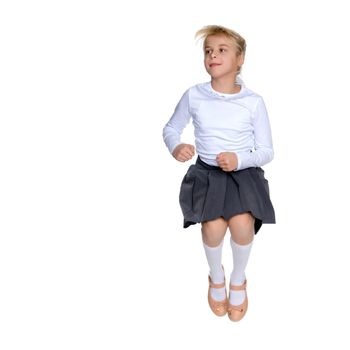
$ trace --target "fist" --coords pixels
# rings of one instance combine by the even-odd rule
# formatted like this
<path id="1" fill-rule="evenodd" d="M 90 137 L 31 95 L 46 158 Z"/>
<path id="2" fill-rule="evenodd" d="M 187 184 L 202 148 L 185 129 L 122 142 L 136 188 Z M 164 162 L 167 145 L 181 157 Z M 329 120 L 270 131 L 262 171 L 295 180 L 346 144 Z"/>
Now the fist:
<path id="1" fill-rule="evenodd" d="M 195 148 L 193 145 L 187 144 L 181 144 L 177 146 L 176 146 L 172 154 L 175 159 L 181 162 L 184 162 L 189 160 L 194 156 L 195 152 Z"/>
<path id="2" fill-rule="evenodd" d="M 216 160 L 218 164 L 221 169 L 228 172 L 232 171 L 236 169 L 238 165 L 238 159 L 236 154 L 232 152 L 222 152 L 217 155 Z"/>

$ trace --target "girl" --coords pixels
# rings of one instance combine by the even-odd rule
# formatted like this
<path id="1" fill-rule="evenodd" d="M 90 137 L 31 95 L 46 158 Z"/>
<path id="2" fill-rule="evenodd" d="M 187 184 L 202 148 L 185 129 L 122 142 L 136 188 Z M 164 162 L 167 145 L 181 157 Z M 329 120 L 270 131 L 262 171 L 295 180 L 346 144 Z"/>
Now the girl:
<path id="1" fill-rule="evenodd" d="M 210 25 L 202 28 L 194 35 L 203 38 L 204 66 L 211 77 L 211 81 L 195 85 L 186 90 L 178 103 L 172 116 L 163 129 L 163 139 L 170 152 L 177 161 L 184 162 L 193 158 L 196 149 L 198 155 L 195 164 L 190 165 L 181 183 L 179 199 L 184 218 L 184 228 L 197 223 L 201 223 L 202 240 L 210 271 L 209 280 L 208 301 L 211 309 L 218 317 L 228 314 L 230 321 L 240 321 L 247 311 L 248 301 L 246 289 L 247 283 L 245 272 L 254 237 L 264 223 L 275 223 L 275 213 L 270 199 L 268 182 L 261 167 L 271 161 L 274 155 L 270 124 L 266 108 L 262 97 L 246 87 L 239 75 L 244 61 L 246 46 L 245 40 L 236 31 L 220 26 Z M 234 267 L 230 277 L 229 299 L 226 290 L 224 268 L 221 263 L 223 242 L 228 227 L 231 235 L 230 242 L 232 249 Z M 192 116 L 196 148 L 192 145 L 180 142 L 181 134 Z"/>

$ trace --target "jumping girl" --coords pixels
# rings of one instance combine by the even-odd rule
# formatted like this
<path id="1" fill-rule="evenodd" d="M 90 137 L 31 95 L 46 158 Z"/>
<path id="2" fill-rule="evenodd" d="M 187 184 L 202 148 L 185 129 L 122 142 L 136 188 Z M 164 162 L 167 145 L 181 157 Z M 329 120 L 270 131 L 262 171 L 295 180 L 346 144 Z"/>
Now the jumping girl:
<path id="1" fill-rule="evenodd" d="M 239 322 L 244 316 L 248 307 L 246 269 L 255 234 L 259 231 L 263 223 L 275 223 L 275 212 L 270 199 L 268 182 L 261 167 L 271 161 L 274 155 L 270 124 L 263 97 L 246 87 L 239 75 L 245 58 L 246 43 L 243 37 L 236 32 L 223 26 L 209 25 L 197 31 L 195 37 L 199 36 L 203 39 L 204 63 L 205 68 L 212 80 L 195 85 L 185 91 L 177 105 L 172 116 L 163 129 L 163 139 L 169 151 L 176 160 L 185 162 L 193 158 L 196 150 L 198 155 L 195 164 L 190 165 L 181 183 L 179 199 L 184 219 L 184 229 L 197 223 L 201 223 L 202 240 L 209 267 L 209 278 L 208 300 L 211 310 L 218 316 L 228 315 L 230 320 Z M 230 242 L 233 254 L 233 268 L 230 278 L 229 297 L 226 289 L 224 268 L 221 263 L 223 242 L 228 227 L 231 235 Z M 181 134 L 191 118 L 194 126 L 195 146 L 181 142 Z"/>

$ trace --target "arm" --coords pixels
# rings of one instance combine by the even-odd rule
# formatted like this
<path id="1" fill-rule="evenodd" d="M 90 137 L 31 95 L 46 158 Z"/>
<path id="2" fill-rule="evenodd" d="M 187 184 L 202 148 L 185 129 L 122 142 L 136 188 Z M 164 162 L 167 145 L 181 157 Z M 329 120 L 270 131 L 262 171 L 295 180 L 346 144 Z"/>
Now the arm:
<path id="1" fill-rule="evenodd" d="M 174 150 L 181 142 L 181 135 L 184 129 L 189 122 L 191 117 L 190 113 L 189 102 L 189 88 L 183 95 L 177 105 L 172 116 L 163 129 L 163 139 L 170 153 L 172 154 Z"/>
<path id="2" fill-rule="evenodd" d="M 255 151 L 249 152 L 237 152 L 238 164 L 236 171 L 244 169 L 250 167 L 259 167 L 264 165 L 270 162 L 273 158 L 274 154 L 271 131 L 268 115 L 265 104 L 261 96 L 258 101 L 255 109 L 253 112 L 253 120 L 255 143 Z"/>

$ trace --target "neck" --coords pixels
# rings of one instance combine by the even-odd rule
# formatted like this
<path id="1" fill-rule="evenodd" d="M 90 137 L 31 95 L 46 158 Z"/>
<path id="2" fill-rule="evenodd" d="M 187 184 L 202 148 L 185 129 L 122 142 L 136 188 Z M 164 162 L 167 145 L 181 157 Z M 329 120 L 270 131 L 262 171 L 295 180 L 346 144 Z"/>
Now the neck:
<path id="1" fill-rule="evenodd" d="M 241 88 L 240 85 L 235 84 L 236 79 L 236 75 L 235 77 L 231 77 L 227 78 L 228 77 L 216 78 L 212 78 L 211 80 L 211 84 L 213 89 L 218 92 L 230 94 L 239 92 Z"/>

